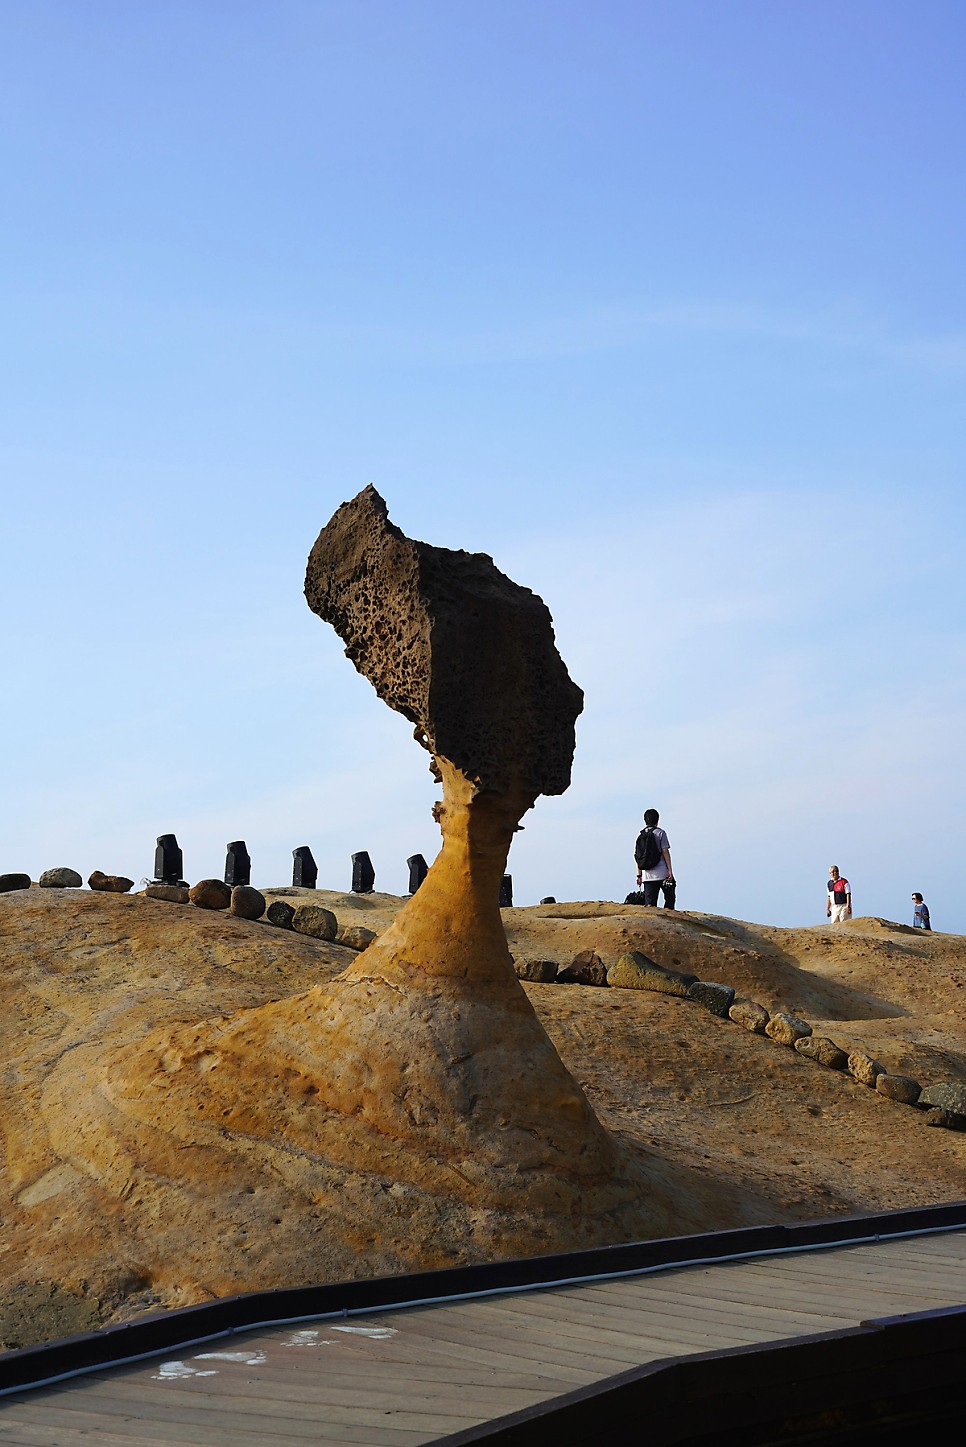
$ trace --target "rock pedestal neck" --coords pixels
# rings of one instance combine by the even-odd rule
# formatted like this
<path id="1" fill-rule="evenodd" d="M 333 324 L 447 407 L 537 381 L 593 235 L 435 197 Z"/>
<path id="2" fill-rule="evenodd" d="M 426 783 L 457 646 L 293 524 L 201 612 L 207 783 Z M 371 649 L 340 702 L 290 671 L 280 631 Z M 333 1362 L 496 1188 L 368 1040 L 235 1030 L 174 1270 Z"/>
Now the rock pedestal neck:
<path id="1" fill-rule="evenodd" d="M 488 557 L 414 543 L 390 523 L 382 497 L 370 487 L 339 509 L 312 549 L 306 576 L 306 600 L 344 639 L 347 654 L 387 703 L 409 719 L 443 791 L 435 810 L 443 845 L 421 886 L 388 928 L 339 976 L 304 993 L 197 1025 L 168 1026 L 140 1042 L 84 1061 L 88 1089 L 97 1099 L 76 1126 L 78 1060 L 73 1067 L 70 1101 L 50 1091 L 50 1120 L 74 1159 L 86 1154 L 101 1183 L 118 1192 L 143 1191 L 146 1177 L 170 1183 L 186 1153 L 205 1146 L 208 1171 L 241 1181 L 255 1171 L 284 1176 L 319 1219 L 319 1230 L 342 1232 L 380 1265 L 438 1264 L 591 1245 L 661 1232 L 672 1224 L 650 1206 L 643 1172 L 618 1150 L 554 1050 L 514 972 L 498 903 L 509 847 L 520 820 L 540 793 L 560 793 L 568 786 L 582 696 L 555 649 L 550 613 L 539 598 L 502 575 Z M 238 1277 L 227 1240 L 224 1275 L 206 1279 L 206 1289 L 227 1289 Z M 122 1140 L 137 1138 L 137 1166 Z"/>

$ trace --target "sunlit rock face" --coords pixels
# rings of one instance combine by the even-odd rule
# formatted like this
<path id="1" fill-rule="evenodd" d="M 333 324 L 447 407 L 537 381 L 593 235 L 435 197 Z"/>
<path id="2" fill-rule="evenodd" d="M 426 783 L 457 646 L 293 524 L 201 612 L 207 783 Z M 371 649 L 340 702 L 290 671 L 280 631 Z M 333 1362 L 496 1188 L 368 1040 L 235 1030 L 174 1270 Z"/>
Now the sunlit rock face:
<path id="1" fill-rule="evenodd" d="M 489 558 L 412 542 L 390 523 L 380 495 L 368 488 L 336 513 L 311 550 L 306 581 L 307 601 L 343 636 L 349 656 L 385 700 L 413 723 L 443 790 L 435 808 L 443 845 L 421 886 L 386 929 L 333 980 L 231 1015 L 164 1025 L 134 1042 L 74 1052 L 52 1072 L 44 1103 L 58 1152 L 95 1174 L 101 1188 L 123 1199 L 133 1191 L 197 1221 L 198 1198 L 224 1229 L 210 1230 L 181 1292 L 220 1291 L 339 1275 L 436 1265 L 614 1241 L 671 1229 L 671 1216 L 651 1208 L 642 1173 L 618 1151 L 544 1032 L 515 974 L 498 902 L 500 882 L 517 822 L 541 792 L 560 793 L 569 783 L 581 695 L 556 651 L 549 612 L 538 597 L 501 575 Z M 261 1241 L 230 1229 L 241 1198 L 248 1220 L 263 1177 L 276 1212 Z M 298 1202 L 298 1228 L 281 1234 L 278 1183 Z M 156 1282 L 163 1267 L 148 1248 L 147 1275 Z"/>

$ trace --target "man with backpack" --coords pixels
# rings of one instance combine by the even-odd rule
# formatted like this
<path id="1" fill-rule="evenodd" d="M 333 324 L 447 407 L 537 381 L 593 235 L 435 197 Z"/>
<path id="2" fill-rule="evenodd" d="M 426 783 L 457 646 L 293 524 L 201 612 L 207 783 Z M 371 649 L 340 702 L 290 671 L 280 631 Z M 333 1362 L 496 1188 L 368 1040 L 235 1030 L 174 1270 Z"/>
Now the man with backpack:
<path id="1" fill-rule="evenodd" d="M 638 836 L 635 846 L 635 860 L 637 867 L 637 882 L 639 889 L 643 887 L 644 905 L 657 907 L 659 894 L 663 888 L 665 896 L 665 908 L 673 909 L 675 905 L 675 882 L 672 869 L 668 838 L 664 830 L 658 827 L 659 812 L 652 808 L 645 811 L 643 817 L 645 827 Z"/>

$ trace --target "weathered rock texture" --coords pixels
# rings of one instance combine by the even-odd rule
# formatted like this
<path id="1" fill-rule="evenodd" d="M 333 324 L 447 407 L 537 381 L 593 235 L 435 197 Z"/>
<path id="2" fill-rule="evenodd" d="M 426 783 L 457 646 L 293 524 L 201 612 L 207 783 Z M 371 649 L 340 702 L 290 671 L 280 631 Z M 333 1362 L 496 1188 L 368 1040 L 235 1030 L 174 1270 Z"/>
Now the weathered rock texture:
<path id="1" fill-rule="evenodd" d="M 51 1074 L 49 1127 L 62 1153 L 96 1172 L 104 1187 L 120 1196 L 147 1189 L 172 1193 L 192 1153 L 200 1153 L 239 1183 L 260 1172 L 276 1177 L 279 1141 L 288 1153 L 284 1171 L 316 1205 L 308 1221 L 331 1233 L 333 1202 L 376 1268 L 402 1269 L 417 1239 L 423 1264 L 550 1250 L 673 1230 L 674 1215 L 657 1206 L 641 1166 L 617 1148 L 555 1051 L 515 974 L 498 901 L 510 844 L 520 818 L 541 793 L 560 793 L 569 783 L 580 694 L 556 652 L 549 612 L 538 597 L 501 575 L 489 558 L 413 543 L 389 523 L 381 497 L 368 488 L 336 514 L 311 551 L 306 582 L 307 601 L 345 639 L 347 654 L 389 704 L 412 721 L 444 794 L 433 811 L 442 831 L 442 849 L 419 889 L 385 930 L 335 980 L 231 1016 L 168 1023 L 130 1045 L 72 1055 L 69 1069 Z M 220 1293 L 251 1277 L 253 1243 L 230 1232 L 209 1247 L 207 1286 Z"/>
<path id="2" fill-rule="evenodd" d="M 711 1013 L 721 1018 L 727 1019 L 732 1005 L 735 999 L 735 990 L 730 986 L 708 981 L 697 981 L 688 988 L 687 998 L 701 1005 Z"/>
<path id="3" fill-rule="evenodd" d="M 208 878 L 199 881 L 188 890 L 189 899 L 196 907 L 213 910 L 225 910 L 230 906 L 231 898 L 231 888 L 222 879 Z"/>
<path id="4" fill-rule="evenodd" d="M 506 814 L 515 813 L 510 830 L 539 794 L 561 794 L 569 785 L 575 743 L 574 726 L 583 698 L 556 650 L 549 611 L 539 597 L 501 574 L 487 555 L 438 548 L 406 538 L 389 520 L 383 500 L 371 486 L 340 508 L 320 535 L 309 558 L 305 587 L 308 605 L 343 637 L 349 658 L 387 704 L 413 722 L 419 743 L 487 796 L 504 796 Z"/>
<path id="5" fill-rule="evenodd" d="M 763 1006 L 754 1001 L 738 997 L 729 1008 L 729 1018 L 753 1033 L 763 1034 L 770 1018 L 769 1011 Z"/>
<path id="6" fill-rule="evenodd" d="M 846 1070 L 848 1063 L 848 1054 L 827 1037 L 805 1035 L 797 1037 L 794 1041 L 794 1049 L 804 1057 L 832 1069 Z"/>
<path id="7" fill-rule="evenodd" d="M 22 873 L 5 873 L 0 875 L 0 893 L 11 892 L 31 888 L 30 876 Z"/>
<path id="8" fill-rule="evenodd" d="M 312 904 L 300 904 L 295 908 L 292 925 L 296 932 L 330 942 L 335 940 L 338 929 L 338 922 L 335 914 L 321 906 Z"/>
<path id="9" fill-rule="evenodd" d="M 253 920 L 260 919 L 266 910 L 266 900 L 260 891 L 249 885 L 236 885 L 231 889 L 230 904 L 230 913 L 237 917 Z"/>
<path id="10" fill-rule="evenodd" d="M 487 1238 L 470 1190 L 462 1209 L 393 1175 L 349 1171 L 294 1148 L 285 1135 L 249 1141 L 207 1119 L 194 1128 L 187 1109 L 158 1124 L 158 1087 L 148 1113 L 119 1112 L 101 1085 L 105 1052 L 215 1017 L 226 1023 L 257 1016 L 256 1007 L 313 989 L 368 956 L 223 912 L 173 907 L 144 895 L 33 888 L 0 896 L 0 1064 L 7 1085 L 0 1100 L 0 1342 L 22 1346 L 27 1324 L 35 1340 L 233 1290 L 389 1273 L 499 1255 L 496 1212 Z M 962 1199 L 966 1135 L 926 1127 L 930 1113 L 894 1103 L 688 1002 L 649 990 L 568 988 L 537 982 L 524 987 L 567 1068 L 581 1083 L 601 1121 L 642 1164 L 649 1218 L 663 1214 L 668 1231 L 690 1233 Z M 502 911 L 513 957 L 563 963 L 590 947 L 610 961 L 633 949 L 664 967 L 731 983 L 770 1010 L 800 1011 L 817 1032 L 879 1058 L 890 1074 L 966 1085 L 966 938 L 860 918 L 845 929 L 780 929 L 712 916 L 593 901 Z M 393 896 L 290 889 L 264 889 L 270 902 L 316 902 L 385 934 L 405 902 Z M 567 1243 L 559 1219 L 546 1222 L 548 1246 Z M 966 1117 L 936 1108 L 937 1124 L 966 1122 Z"/>
<path id="11" fill-rule="evenodd" d="M 88 876 L 88 885 L 92 890 L 111 893 L 128 893 L 133 887 L 134 881 L 126 876 L 108 875 L 101 871 L 95 870 Z"/>
<path id="12" fill-rule="evenodd" d="M 41 888 L 76 888 L 81 886 L 83 882 L 82 877 L 77 871 L 69 867 L 63 866 L 48 869 L 42 872 L 38 882 Z"/>
<path id="13" fill-rule="evenodd" d="M 607 971 L 607 982 L 611 987 L 642 989 L 686 997 L 690 986 L 697 983 L 697 977 L 683 972 L 664 969 L 640 951 L 627 951 L 621 955 Z"/>
<path id="14" fill-rule="evenodd" d="M 780 1011 L 773 1014 L 765 1026 L 765 1034 L 779 1044 L 795 1047 L 799 1039 L 806 1038 L 812 1034 L 812 1027 L 808 1022 L 789 1012 Z"/>

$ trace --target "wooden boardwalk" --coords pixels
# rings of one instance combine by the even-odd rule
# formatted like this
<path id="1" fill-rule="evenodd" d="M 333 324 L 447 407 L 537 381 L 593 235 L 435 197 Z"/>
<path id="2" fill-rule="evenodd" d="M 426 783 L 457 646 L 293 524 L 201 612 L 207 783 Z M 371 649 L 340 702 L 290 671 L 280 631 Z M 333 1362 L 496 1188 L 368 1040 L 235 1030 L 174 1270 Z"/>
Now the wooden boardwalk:
<path id="1" fill-rule="evenodd" d="M 0 1443 L 27 1447 L 142 1447 L 146 1444 L 216 1447 L 279 1447 L 308 1443 L 365 1447 L 416 1447 L 657 1359 L 810 1335 L 857 1325 L 865 1320 L 966 1303 L 966 1229 L 923 1236 L 701 1266 L 672 1267 L 648 1274 L 368 1314 L 246 1330 L 185 1350 L 0 1398 Z"/>

